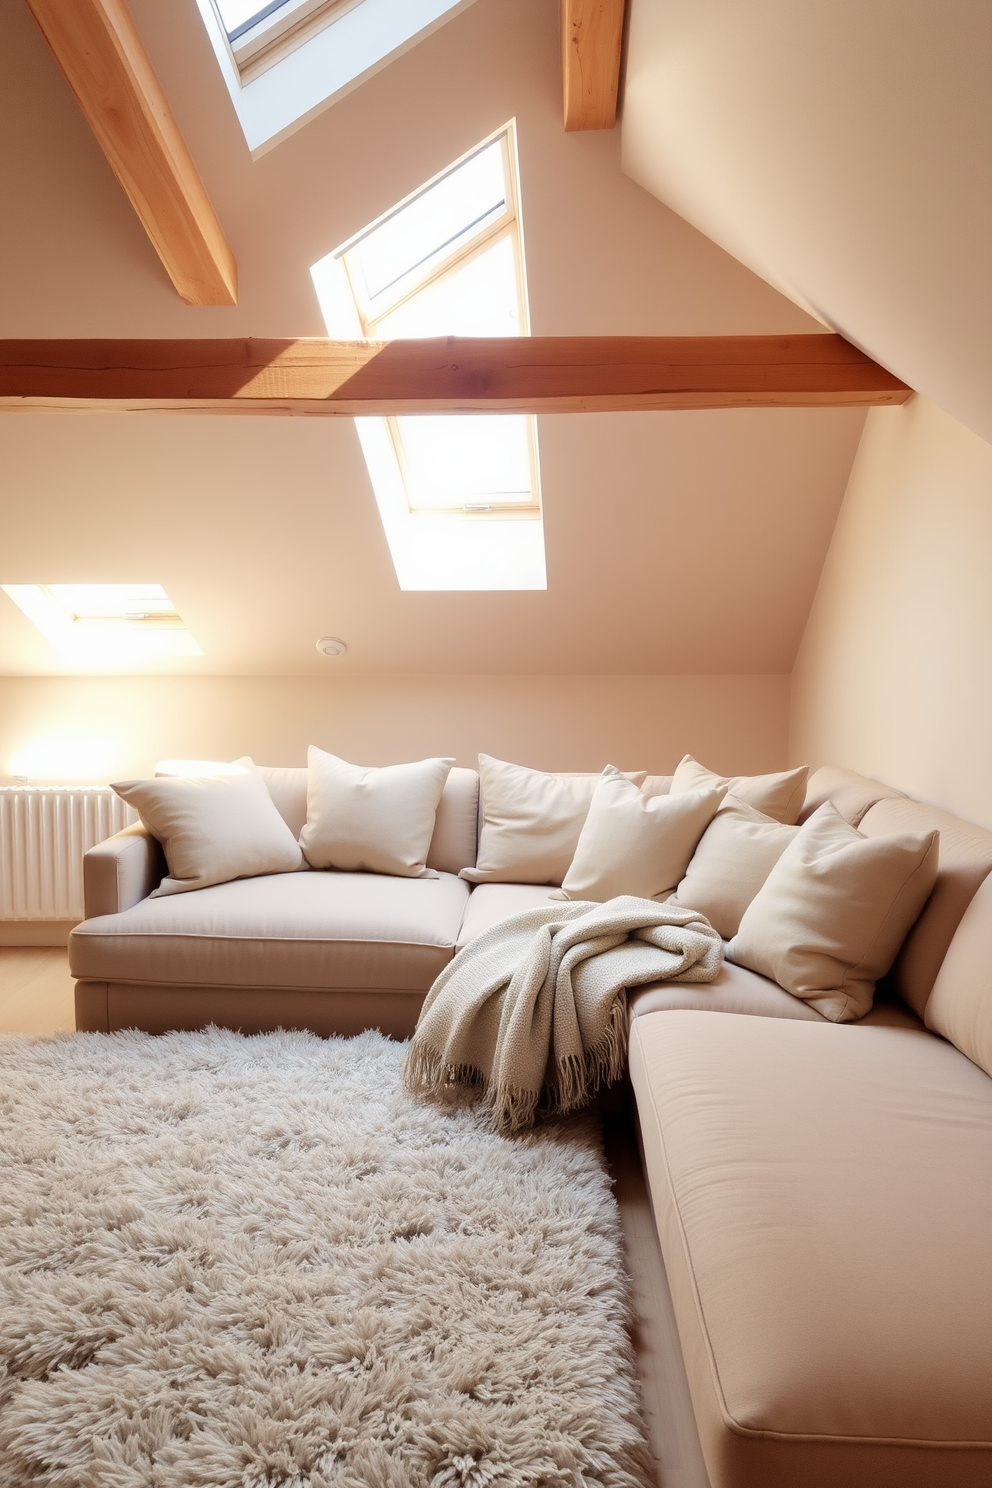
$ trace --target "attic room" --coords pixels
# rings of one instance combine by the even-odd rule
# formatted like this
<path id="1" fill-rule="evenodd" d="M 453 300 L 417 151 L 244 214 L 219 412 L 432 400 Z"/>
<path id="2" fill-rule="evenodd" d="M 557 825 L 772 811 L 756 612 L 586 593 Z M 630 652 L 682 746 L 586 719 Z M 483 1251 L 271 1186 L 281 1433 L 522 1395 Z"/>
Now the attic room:
<path id="1" fill-rule="evenodd" d="M 2 267 L 0 368 L 0 1484 L 233 1488 L 985 1488 L 992 1480 L 992 1000 L 985 931 L 992 935 L 992 369 L 992 16 L 982 0 L 788 0 L 0 0 Z"/>

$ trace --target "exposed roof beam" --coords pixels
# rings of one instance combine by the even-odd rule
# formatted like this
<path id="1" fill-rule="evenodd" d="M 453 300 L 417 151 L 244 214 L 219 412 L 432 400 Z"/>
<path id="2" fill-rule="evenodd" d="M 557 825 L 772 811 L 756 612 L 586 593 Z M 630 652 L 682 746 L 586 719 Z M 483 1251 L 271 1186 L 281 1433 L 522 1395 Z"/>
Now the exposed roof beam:
<path id="1" fill-rule="evenodd" d="M 614 127 L 617 106 L 625 0 L 560 0 L 560 13 L 564 125 L 566 131 L 610 129 Z"/>
<path id="2" fill-rule="evenodd" d="M 903 403 L 912 390 L 838 335 L 814 334 L 785 337 L 573 337 L 445 338 L 381 342 L 318 340 L 0 340 L 0 408 L 340 415 L 470 412 L 571 412 L 748 407 L 842 406 Z"/>
<path id="3" fill-rule="evenodd" d="M 137 31 L 123 0 L 26 0 L 29 5 L 90 126 L 182 299 L 192 305 L 234 305 L 237 300 L 237 267 L 231 251 Z"/>

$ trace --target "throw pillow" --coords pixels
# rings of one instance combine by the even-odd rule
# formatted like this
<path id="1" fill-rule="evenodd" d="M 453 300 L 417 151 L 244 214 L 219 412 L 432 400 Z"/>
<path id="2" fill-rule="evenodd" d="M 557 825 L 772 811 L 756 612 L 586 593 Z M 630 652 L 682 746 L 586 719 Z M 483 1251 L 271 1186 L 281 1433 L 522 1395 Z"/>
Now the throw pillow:
<path id="1" fill-rule="evenodd" d="M 653 899 L 666 898 L 681 879 L 699 841 L 724 797 L 723 789 L 654 796 L 645 793 L 613 767 L 608 765 L 594 791 L 589 811 L 578 840 L 575 856 L 562 883 L 561 898 L 604 902 L 621 894 Z"/>
<path id="2" fill-rule="evenodd" d="M 808 774 L 808 766 L 773 774 L 754 776 L 722 777 L 706 769 L 689 755 L 685 755 L 676 770 L 671 785 L 671 793 L 676 794 L 682 791 L 723 788 L 730 794 L 780 823 L 791 825 L 796 823 L 803 806 Z"/>
<path id="3" fill-rule="evenodd" d="M 437 874 L 425 865 L 434 829 L 436 810 L 453 758 L 435 758 L 413 763 L 376 768 L 360 768 L 311 745 L 308 751 L 307 818 L 299 842 L 311 867 L 370 872 L 408 877 L 437 878 Z"/>
<path id="4" fill-rule="evenodd" d="M 725 941 L 736 935 L 743 914 L 763 885 L 769 873 L 800 828 L 782 824 L 729 794 L 704 832 L 674 896 L 677 903 L 702 913 Z"/>
<path id="5" fill-rule="evenodd" d="M 463 870 L 459 876 L 473 883 L 500 882 L 561 885 L 575 854 L 579 836 L 600 776 L 596 774 L 545 773 L 479 754 L 481 826 L 477 865 Z M 641 772 L 626 777 L 640 785 L 646 776 Z"/>
<path id="6" fill-rule="evenodd" d="M 196 889 L 241 878 L 306 869 L 306 864 L 298 843 L 275 807 L 259 774 L 247 770 L 205 777 L 175 776 L 115 783 L 112 789 L 136 810 L 144 826 L 162 844 L 169 872 L 151 898 Z"/>
<path id="7" fill-rule="evenodd" d="M 870 1010 L 876 981 L 888 971 L 935 884 L 938 860 L 939 832 L 910 832 L 867 838 L 848 824 L 831 803 L 825 803 L 800 827 L 746 911 L 727 951 L 728 959 L 767 976 L 835 1022 L 853 1021 Z"/>

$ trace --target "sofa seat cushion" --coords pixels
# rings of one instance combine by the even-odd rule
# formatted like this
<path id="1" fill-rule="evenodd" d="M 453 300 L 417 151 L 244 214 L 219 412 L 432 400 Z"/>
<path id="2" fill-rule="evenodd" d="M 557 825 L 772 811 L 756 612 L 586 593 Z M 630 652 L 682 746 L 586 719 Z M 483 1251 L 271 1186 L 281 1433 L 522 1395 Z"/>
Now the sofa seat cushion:
<path id="1" fill-rule="evenodd" d="M 630 993 L 628 999 L 630 1020 L 655 1012 L 687 1009 L 804 1020 L 823 1024 L 827 1021 L 812 1006 L 784 990 L 775 982 L 742 966 L 724 960 L 716 981 L 707 984 L 659 983 L 638 988 Z"/>
<path id="2" fill-rule="evenodd" d="M 992 1080 L 950 1045 L 922 1030 L 892 1027 L 848 1027 L 783 1018 L 705 1017 L 691 1010 L 637 1017 L 631 1025 L 630 1063 L 648 1174 L 704 1453 L 714 1488 L 804 1484 L 804 1488 L 929 1488 L 992 1483 L 992 1104 Z"/>
<path id="3" fill-rule="evenodd" d="M 473 887 L 458 936 L 459 948 L 501 920 L 519 912 L 553 903 L 556 891 L 553 886 L 505 883 L 486 883 Z"/>
<path id="4" fill-rule="evenodd" d="M 429 881 L 369 874 L 312 871 L 241 880 L 163 899 L 146 899 L 123 913 L 84 921 L 70 936 L 70 969 L 76 978 L 148 984 L 426 991 L 452 955 L 469 892 L 466 884 L 450 873 Z"/>

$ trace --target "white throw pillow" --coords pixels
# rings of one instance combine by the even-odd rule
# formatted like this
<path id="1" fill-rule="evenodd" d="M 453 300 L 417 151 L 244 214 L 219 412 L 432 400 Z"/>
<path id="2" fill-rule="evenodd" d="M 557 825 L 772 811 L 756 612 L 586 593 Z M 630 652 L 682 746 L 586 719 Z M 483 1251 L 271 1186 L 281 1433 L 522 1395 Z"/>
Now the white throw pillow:
<path id="1" fill-rule="evenodd" d="M 299 842 L 311 867 L 370 872 L 408 877 L 437 878 L 437 874 L 425 866 L 434 829 L 436 809 L 454 759 L 436 758 L 413 763 L 376 768 L 357 767 L 311 745 L 308 751 L 307 818 Z"/>
<path id="2" fill-rule="evenodd" d="M 575 856 L 563 881 L 560 895 L 566 899 L 604 902 L 621 894 L 664 900 L 683 876 L 699 841 L 724 797 L 723 789 L 653 796 L 646 793 L 611 766 L 607 766 L 597 785 L 577 845 Z"/>
<path id="3" fill-rule="evenodd" d="M 792 825 L 797 822 L 803 806 L 808 775 L 808 766 L 778 773 L 754 776 L 721 777 L 708 770 L 689 755 L 685 755 L 676 770 L 671 785 L 672 795 L 689 790 L 715 789 L 722 786 L 726 792 L 780 823 Z"/>
<path id="4" fill-rule="evenodd" d="M 887 972 L 934 886 L 938 866 L 939 832 L 908 832 L 868 838 L 849 825 L 829 801 L 811 816 L 788 845 L 743 916 L 726 954 L 729 960 L 770 977 L 795 996 L 805 999 L 829 1020 L 851 1022 L 870 1011 L 876 980 Z"/>
<path id="5" fill-rule="evenodd" d="M 763 885 L 771 870 L 800 828 L 782 824 L 728 794 L 703 834 L 674 896 L 677 903 L 702 913 L 725 941 L 736 935 L 743 914 Z"/>
<path id="6" fill-rule="evenodd" d="M 498 882 L 560 885 L 572 861 L 600 774 L 543 773 L 479 754 L 481 826 L 477 865 L 463 870 L 459 876 L 473 883 Z M 639 785 L 646 779 L 643 771 L 626 777 Z"/>
<path id="7" fill-rule="evenodd" d="M 274 805 L 260 776 L 251 769 L 207 777 L 173 776 L 116 783 L 111 788 L 135 809 L 145 827 L 162 844 L 169 873 L 151 897 L 198 889 L 240 878 L 302 870 L 307 866 L 299 846 Z"/>

